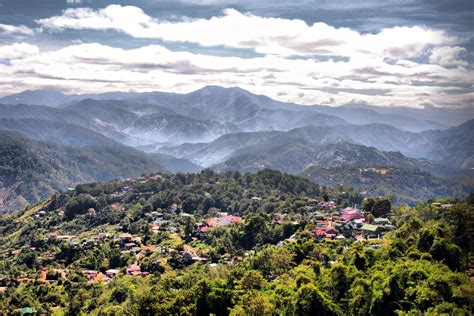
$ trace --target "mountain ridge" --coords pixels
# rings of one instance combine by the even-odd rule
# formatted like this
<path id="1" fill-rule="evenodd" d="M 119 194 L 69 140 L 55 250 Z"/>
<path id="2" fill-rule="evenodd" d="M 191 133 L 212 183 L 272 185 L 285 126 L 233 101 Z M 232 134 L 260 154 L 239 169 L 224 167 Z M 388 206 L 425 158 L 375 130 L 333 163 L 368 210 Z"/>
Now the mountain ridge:
<path id="1" fill-rule="evenodd" d="M 0 98 L 0 103 L 16 104 L 23 103 L 59 106 L 89 98 L 100 100 L 112 99 L 124 101 L 133 100 L 146 103 L 151 103 L 168 107 L 175 106 L 178 113 L 186 116 L 193 115 L 201 119 L 205 118 L 209 119 L 208 114 L 196 105 L 210 104 L 215 100 L 221 100 L 231 97 L 244 97 L 242 101 L 244 105 L 250 101 L 258 105 L 261 110 L 282 110 L 294 112 L 302 111 L 317 112 L 328 115 L 334 115 L 353 124 L 380 123 L 389 123 L 406 130 L 417 132 L 433 129 L 444 129 L 450 126 L 458 125 L 474 117 L 474 111 L 469 107 L 457 109 L 428 107 L 424 110 L 403 107 L 390 109 L 377 106 L 364 105 L 344 105 L 336 107 L 321 105 L 300 105 L 293 103 L 274 100 L 267 96 L 255 94 L 238 87 L 205 86 L 189 93 L 180 93 L 153 91 L 147 92 L 109 92 L 93 94 L 73 94 L 69 95 L 50 90 L 41 90 L 27 91 Z M 32 94 L 46 94 L 41 97 L 26 97 Z M 220 112 L 213 111 L 214 119 L 219 116 Z M 191 104 L 195 112 L 188 112 Z"/>

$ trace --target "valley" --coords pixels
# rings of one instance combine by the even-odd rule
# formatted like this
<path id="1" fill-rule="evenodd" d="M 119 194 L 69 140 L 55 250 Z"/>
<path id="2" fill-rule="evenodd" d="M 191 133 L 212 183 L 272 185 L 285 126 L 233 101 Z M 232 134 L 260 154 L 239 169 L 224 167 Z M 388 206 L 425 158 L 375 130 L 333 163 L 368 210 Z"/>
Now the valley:
<path id="1" fill-rule="evenodd" d="M 51 186 L 38 181 L 32 182 L 44 187 L 28 197 L 11 193 L 4 196 L 3 211 L 35 202 L 51 193 L 82 182 L 126 178 L 159 170 L 171 172 L 196 172 L 207 167 L 219 172 L 238 170 L 244 173 L 269 168 L 297 175 L 308 169 L 367 168 L 376 167 L 397 168 L 409 186 L 422 185 L 419 189 L 429 191 L 422 194 L 417 190 L 407 190 L 395 186 L 391 192 L 394 196 L 403 195 L 398 201 L 412 204 L 433 196 L 460 196 L 472 189 L 472 174 L 474 150 L 474 114 L 464 116 L 465 121 L 454 127 L 452 117 L 459 121 L 458 110 L 447 110 L 444 121 L 439 114 L 440 109 L 427 109 L 422 116 L 404 116 L 402 110 L 397 112 L 375 107 L 349 107 L 306 106 L 281 102 L 237 88 L 224 88 L 216 86 L 208 86 L 187 94 L 155 92 L 143 93 L 109 93 L 81 95 L 67 95 L 51 90 L 28 91 L 0 99 L 0 130 L 17 132 L 33 141 L 47 142 L 53 146 L 69 146 L 83 151 L 112 149 L 122 153 L 100 163 L 121 164 L 120 172 L 110 170 L 91 177 L 92 166 L 80 167 L 71 175 L 51 178 Z M 325 177 L 319 170 L 310 177 L 314 182 L 333 186 L 348 185 L 365 192 L 368 187 L 361 185 L 365 178 L 356 173 L 351 181 Z M 133 161 L 132 156 L 147 162 L 135 168 L 124 167 Z M 386 190 L 373 188 L 367 191 L 372 194 L 385 194 Z M 3 174 L 2 183 L 9 183 L 8 190 L 15 182 Z M 97 164 L 97 160 L 83 159 L 85 164 Z M 378 181 L 391 182 L 389 177 L 382 175 Z M 4 159 L 3 168 L 11 168 L 11 163 Z M 437 183 L 432 188 L 421 183 Z"/>

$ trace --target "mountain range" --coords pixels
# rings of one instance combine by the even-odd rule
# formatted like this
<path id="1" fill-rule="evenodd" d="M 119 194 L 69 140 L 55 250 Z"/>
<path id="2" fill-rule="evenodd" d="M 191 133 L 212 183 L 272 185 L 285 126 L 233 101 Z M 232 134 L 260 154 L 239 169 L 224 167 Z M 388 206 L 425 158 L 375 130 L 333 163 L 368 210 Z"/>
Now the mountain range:
<path id="1" fill-rule="evenodd" d="M 302 154 L 296 150 L 304 148 L 315 151 L 325 150 L 320 146 L 342 142 L 372 147 L 385 152 L 393 151 L 406 156 L 421 159 L 432 159 L 438 166 L 438 174 L 454 174 L 461 169 L 471 169 L 474 165 L 472 161 L 474 144 L 474 119 L 459 126 L 442 131 L 429 131 L 418 133 L 403 131 L 389 125 L 381 124 L 330 126 L 307 126 L 287 131 L 280 131 L 232 134 L 223 136 L 209 143 L 187 144 L 171 147 L 163 147 L 159 150 L 181 158 L 188 159 L 196 163 L 207 167 L 224 162 L 228 159 L 238 160 L 238 156 L 246 155 L 246 157 L 253 153 L 259 155 L 255 159 L 262 161 L 271 157 L 273 153 L 280 156 L 282 152 L 287 152 L 286 157 L 298 157 Z"/>
<path id="2" fill-rule="evenodd" d="M 52 90 L 33 90 L 0 98 L 0 128 L 2 132 L 4 156 L 1 179 L 3 195 L 0 202 L 5 210 L 31 203 L 56 190 L 62 190 L 76 183 L 131 177 L 141 173 L 160 171 L 175 172 L 196 172 L 204 168 L 211 168 L 219 171 L 238 170 L 242 172 L 254 172 L 263 168 L 271 168 L 293 174 L 306 174 L 317 183 L 335 185 L 339 183 L 361 187 L 363 177 L 358 168 L 391 168 L 399 173 L 378 174 L 377 187 L 386 179 L 389 184 L 394 174 L 401 174 L 412 183 L 436 183 L 444 187 L 449 182 L 459 192 L 467 192 L 472 184 L 472 171 L 474 167 L 474 112 L 472 108 L 444 109 L 429 107 L 422 109 L 352 105 L 333 107 L 322 105 L 306 106 L 278 101 L 237 88 L 208 86 L 186 94 L 159 92 L 134 93 L 116 92 L 96 94 L 68 95 Z M 13 152 L 26 161 L 31 156 L 33 162 L 26 171 L 17 172 L 22 165 L 9 162 Z M 403 201 L 414 202 L 419 191 L 391 187 L 404 196 Z M 340 167 L 355 176 L 351 181 L 342 181 L 339 177 L 327 176 Z M 34 194 L 24 193 L 24 173 L 35 179 L 29 187 Z M 434 184 L 432 191 L 453 195 L 453 191 L 436 189 Z M 371 195 L 383 192 L 372 188 L 366 189 Z"/>

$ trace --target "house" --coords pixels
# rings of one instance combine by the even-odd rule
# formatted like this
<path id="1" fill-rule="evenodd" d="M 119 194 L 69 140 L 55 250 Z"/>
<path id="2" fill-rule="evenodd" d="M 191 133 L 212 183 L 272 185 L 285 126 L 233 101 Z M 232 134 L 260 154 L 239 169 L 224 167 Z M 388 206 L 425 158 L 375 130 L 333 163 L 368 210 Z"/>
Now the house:
<path id="1" fill-rule="evenodd" d="M 30 307 L 25 307 L 20 310 L 22 316 L 25 315 L 33 315 L 37 313 L 37 312 L 36 308 Z"/>
<path id="2" fill-rule="evenodd" d="M 348 222 L 355 219 L 359 219 L 361 216 L 361 214 L 359 210 L 354 208 L 346 208 L 341 211 L 341 212 L 343 219 L 346 222 Z"/>
<path id="3" fill-rule="evenodd" d="M 141 276 L 142 274 L 140 266 L 136 264 L 131 264 L 133 265 L 128 266 L 126 270 L 126 272 L 128 275 L 137 276 Z"/>
<path id="4" fill-rule="evenodd" d="M 97 276 L 98 272 L 94 270 L 85 270 L 82 272 L 85 276 L 89 277 L 89 279 L 93 278 Z"/>
<path id="5" fill-rule="evenodd" d="M 372 224 L 377 225 L 391 225 L 391 223 L 389 219 L 385 218 L 374 218 Z"/>
<path id="6" fill-rule="evenodd" d="M 317 236 L 325 236 L 326 232 L 325 231 L 321 229 L 318 229 L 313 233 Z"/>
<path id="7" fill-rule="evenodd" d="M 328 234 L 337 234 L 339 233 L 335 227 L 330 224 L 324 228 L 325 233 Z"/>
<path id="8" fill-rule="evenodd" d="M 134 237 L 130 234 L 126 233 L 123 233 L 118 236 L 118 237 L 121 244 L 125 244 L 125 245 L 132 242 L 132 239 Z"/>
<path id="9" fill-rule="evenodd" d="M 360 228 L 362 233 L 363 234 L 368 237 L 377 237 L 381 234 L 382 228 L 381 226 L 370 224 L 365 224 Z"/>
<path id="10" fill-rule="evenodd" d="M 130 252 L 139 253 L 141 251 L 141 247 L 135 246 L 136 247 L 132 247 L 130 250 Z"/>
<path id="11" fill-rule="evenodd" d="M 107 282 L 109 279 L 109 277 L 108 277 L 102 273 L 94 270 L 86 270 L 82 272 L 89 280 L 89 282 L 96 282 L 100 281 Z"/>
<path id="12" fill-rule="evenodd" d="M 207 258 L 199 256 L 194 256 L 193 258 L 192 256 L 192 261 L 195 262 L 206 262 L 207 260 Z"/>
<path id="13" fill-rule="evenodd" d="M 40 275 L 39 282 L 41 283 L 48 282 L 52 282 L 56 281 L 60 279 L 64 280 L 66 277 L 68 271 L 63 269 L 51 269 L 49 270 L 43 269 L 40 271 Z"/>
<path id="14" fill-rule="evenodd" d="M 241 223 L 243 219 L 237 216 L 229 215 L 227 215 L 220 219 L 219 224 L 223 226 L 226 226 L 231 224 L 232 223 Z"/>
<path id="15" fill-rule="evenodd" d="M 77 237 L 75 236 L 77 235 L 57 235 L 55 239 L 58 240 L 71 240 Z"/>
<path id="16" fill-rule="evenodd" d="M 210 219 L 206 221 L 206 225 L 210 227 L 216 227 L 221 226 L 220 222 L 214 219 Z"/>
<path id="17" fill-rule="evenodd" d="M 141 243 L 141 237 L 132 237 L 131 240 L 131 242 L 138 243 L 136 244 Z"/>
<path id="18" fill-rule="evenodd" d="M 112 278 L 116 276 L 120 271 L 119 269 L 110 269 L 106 271 L 105 272 L 106 276 L 110 278 Z"/>
<path id="19" fill-rule="evenodd" d="M 124 246 L 124 248 L 130 250 L 135 247 L 136 247 L 136 244 L 133 242 L 128 242 L 130 243 L 125 243 Z"/>
<path id="20" fill-rule="evenodd" d="M 333 224 L 335 229 L 337 230 L 339 235 L 350 235 L 352 231 L 351 227 L 350 227 L 349 223 L 337 223 L 337 222 Z"/>
<path id="21" fill-rule="evenodd" d="M 159 248 L 155 245 L 151 245 L 149 246 L 143 246 L 141 247 L 141 251 L 145 253 L 148 252 L 154 252 Z"/>
<path id="22" fill-rule="evenodd" d="M 205 226 L 201 226 L 199 229 L 199 232 L 204 233 L 208 232 L 210 229 L 210 227 L 206 225 L 204 225 Z"/>
<path id="23" fill-rule="evenodd" d="M 93 279 L 93 280 L 90 281 L 93 282 L 107 282 L 111 279 L 102 273 L 98 273 Z"/>

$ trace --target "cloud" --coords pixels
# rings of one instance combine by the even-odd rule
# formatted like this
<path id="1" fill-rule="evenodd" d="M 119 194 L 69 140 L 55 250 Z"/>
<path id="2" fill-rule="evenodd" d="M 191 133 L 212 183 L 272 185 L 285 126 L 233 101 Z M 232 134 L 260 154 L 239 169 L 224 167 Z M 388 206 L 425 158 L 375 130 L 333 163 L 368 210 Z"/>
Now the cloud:
<path id="1" fill-rule="evenodd" d="M 34 34 L 34 30 L 24 25 L 17 26 L 5 24 L 0 24 L 0 29 L 3 34 L 16 35 L 28 35 L 30 36 Z"/>
<path id="2" fill-rule="evenodd" d="M 158 39 L 168 42 L 191 42 L 203 47 L 225 47 L 227 55 L 237 54 L 236 49 L 249 49 L 259 53 L 247 58 L 218 56 L 194 53 L 181 46 L 182 51 L 170 50 L 160 45 L 151 45 L 130 49 L 117 48 L 97 43 L 72 42 L 71 46 L 41 51 L 35 46 L 23 43 L 0 47 L 0 55 L 8 61 L 0 64 L 0 91 L 5 93 L 44 87 L 57 87 L 64 91 L 73 93 L 119 91 L 153 91 L 188 92 L 209 84 L 225 86 L 238 86 L 258 94 L 264 94 L 279 100 L 305 104 L 319 104 L 340 105 L 350 103 L 360 103 L 384 106 L 401 106 L 422 107 L 428 103 L 438 106 L 469 106 L 473 100 L 474 70 L 470 63 L 462 59 L 467 50 L 460 46 L 460 39 L 439 30 L 420 26 L 383 28 L 373 33 L 362 33 L 349 28 L 339 28 L 320 22 L 309 25 L 301 20 L 263 17 L 226 8 L 221 15 L 205 19 L 192 19 L 184 17 L 174 22 L 155 19 L 136 6 L 110 5 L 101 9 L 81 7 L 68 8 L 60 15 L 35 21 L 40 27 L 53 33 L 68 30 L 95 30 L 120 32 L 135 38 Z M 211 50 L 197 49 L 203 52 Z"/>
<path id="3" fill-rule="evenodd" d="M 472 91 L 461 87 L 474 85 L 474 72 L 466 67 L 446 68 L 439 65 L 412 62 L 388 63 L 382 58 L 371 58 L 361 57 L 338 61 L 330 59 L 323 61 L 311 59 L 290 59 L 283 56 L 268 55 L 260 57 L 248 58 L 213 56 L 182 51 L 171 51 L 160 45 L 152 45 L 131 49 L 123 49 L 95 43 L 73 45 L 59 49 L 38 52 L 36 46 L 20 43 L 17 47 L 29 47 L 31 51 L 16 55 L 11 53 L 6 55 L 12 58 L 7 64 L 0 64 L 0 92 L 11 93 L 21 90 L 48 87 L 57 87 L 64 91 L 73 93 L 119 91 L 154 91 L 189 92 L 209 84 L 225 86 L 238 86 L 258 94 L 264 94 L 279 100 L 307 104 L 322 104 L 339 105 L 356 102 L 386 106 L 404 106 L 421 107 L 428 102 L 440 106 L 465 106 L 473 98 Z M 2 46 L 0 50 L 0 56 L 9 50 Z"/>
<path id="4" fill-rule="evenodd" d="M 23 58 L 31 56 L 36 55 L 39 53 L 39 49 L 37 46 L 28 44 L 26 43 L 15 43 L 13 44 L 0 46 L 0 60 L 2 59 L 11 60 Z"/>
<path id="5" fill-rule="evenodd" d="M 185 18 L 178 22 L 160 21 L 148 15 L 140 8 L 133 6 L 110 5 L 104 8 L 96 10 L 89 8 L 68 8 L 60 15 L 35 21 L 45 28 L 52 30 L 77 29 L 112 30 L 122 32 L 136 38 L 153 38 L 176 42 L 192 42 L 206 47 L 219 46 L 252 49 L 261 54 L 309 56 L 319 55 L 334 56 L 374 56 L 394 59 L 416 57 L 424 53 L 426 49 L 435 46 L 451 46 L 459 40 L 441 31 L 418 26 L 386 28 L 375 34 L 362 34 L 349 28 L 337 28 L 321 22 L 310 25 L 301 20 L 257 16 L 249 13 L 243 13 L 233 9 L 224 10 L 223 15 L 205 19 L 193 19 Z"/>
<path id="6" fill-rule="evenodd" d="M 456 66 L 468 66 L 468 63 L 465 61 L 460 59 L 460 55 L 467 53 L 466 49 L 458 46 L 452 47 L 442 46 L 444 47 L 437 47 L 433 49 L 429 58 L 430 63 L 436 64 L 447 67 Z"/>

